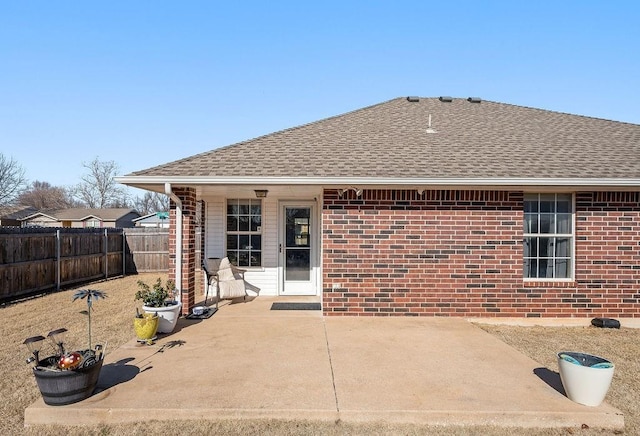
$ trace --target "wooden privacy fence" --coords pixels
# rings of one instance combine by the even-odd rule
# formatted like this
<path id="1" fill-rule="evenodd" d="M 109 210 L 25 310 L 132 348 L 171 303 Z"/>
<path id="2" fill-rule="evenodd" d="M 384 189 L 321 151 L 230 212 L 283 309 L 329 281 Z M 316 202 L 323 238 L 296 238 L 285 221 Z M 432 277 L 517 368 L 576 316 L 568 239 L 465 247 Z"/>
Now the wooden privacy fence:
<path id="1" fill-rule="evenodd" d="M 129 228 L 123 229 L 125 238 L 126 248 L 126 273 L 146 272 L 165 271 L 169 271 L 169 234 L 168 229 L 158 228 Z"/>
<path id="2" fill-rule="evenodd" d="M 121 229 L 24 228 L 0 228 L 0 301 L 29 295 L 48 290 L 59 290 L 62 286 L 104 278 L 111 278 L 131 273 L 151 271 L 168 271 L 168 229 L 135 228 Z"/>

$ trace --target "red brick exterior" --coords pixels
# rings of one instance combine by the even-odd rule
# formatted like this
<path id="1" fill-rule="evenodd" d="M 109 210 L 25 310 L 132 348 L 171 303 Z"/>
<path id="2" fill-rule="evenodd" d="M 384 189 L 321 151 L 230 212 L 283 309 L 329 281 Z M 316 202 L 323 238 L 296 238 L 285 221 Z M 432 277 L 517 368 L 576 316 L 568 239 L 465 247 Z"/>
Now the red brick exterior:
<path id="1" fill-rule="evenodd" d="M 403 315 L 486 317 L 640 317 L 640 195 L 636 193 L 576 192 L 575 280 L 567 282 L 532 282 L 523 280 L 523 192 L 447 190 L 435 190 L 419 193 L 415 190 L 364 190 L 360 198 L 350 189 L 340 196 L 338 190 L 325 190 L 323 204 L 323 310 L 326 315 L 392 316 Z"/>
<path id="2" fill-rule="evenodd" d="M 182 283 L 181 289 L 182 313 L 186 315 L 195 304 L 196 283 L 195 279 L 196 257 L 196 196 L 195 189 L 189 188 L 173 188 L 173 192 L 182 201 L 182 271 L 181 275 Z M 176 280 L 176 204 L 171 200 L 170 205 L 169 253 L 169 277 Z"/>

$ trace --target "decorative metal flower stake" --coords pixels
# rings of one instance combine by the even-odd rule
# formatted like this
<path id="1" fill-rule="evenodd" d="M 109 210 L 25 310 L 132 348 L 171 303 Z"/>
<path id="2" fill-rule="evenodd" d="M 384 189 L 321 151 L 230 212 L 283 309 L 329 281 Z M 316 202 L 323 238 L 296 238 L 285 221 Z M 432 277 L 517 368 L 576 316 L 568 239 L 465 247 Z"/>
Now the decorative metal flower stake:
<path id="1" fill-rule="evenodd" d="M 91 342 L 91 314 L 93 299 L 97 300 L 101 298 L 105 298 L 108 296 L 105 292 L 98 290 L 87 289 L 85 290 L 80 290 L 75 293 L 72 301 L 76 301 L 78 299 L 82 299 L 87 298 L 88 316 L 88 325 L 89 345 L 88 349 L 92 349 Z"/>

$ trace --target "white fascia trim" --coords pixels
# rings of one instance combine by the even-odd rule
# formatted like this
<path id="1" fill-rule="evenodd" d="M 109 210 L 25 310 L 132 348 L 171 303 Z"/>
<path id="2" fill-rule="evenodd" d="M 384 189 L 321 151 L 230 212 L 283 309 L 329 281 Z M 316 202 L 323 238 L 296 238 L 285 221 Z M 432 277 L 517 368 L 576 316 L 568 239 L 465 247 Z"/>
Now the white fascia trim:
<path id="1" fill-rule="evenodd" d="M 55 217 L 41 212 L 38 212 L 27 216 L 20 219 L 18 219 L 22 221 L 31 219 L 39 216 L 44 217 L 46 217 L 54 221 L 56 221 L 61 220 Z"/>
<path id="2" fill-rule="evenodd" d="M 476 186 L 593 186 L 640 187 L 640 179 L 605 179 L 583 178 L 376 178 L 354 177 L 205 177 L 197 176 L 191 177 L 177 176 L 173 177 L 151 176 L 123 176 L 114 178 L 119 183 L 130 185 L 162 184 L 169 183 L 173 185 L 357 185 L 361 186 L 376 185 L 414 186 L 419 185 L 467 186 L 471 185 Z"/>

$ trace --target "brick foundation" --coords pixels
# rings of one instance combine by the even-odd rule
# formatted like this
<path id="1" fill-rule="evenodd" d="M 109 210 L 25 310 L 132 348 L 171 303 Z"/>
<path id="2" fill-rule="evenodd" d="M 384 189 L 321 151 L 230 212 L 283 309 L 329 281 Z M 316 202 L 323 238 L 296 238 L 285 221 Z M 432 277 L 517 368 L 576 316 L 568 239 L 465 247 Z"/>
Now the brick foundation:
<path id="1" fill-rule="evenodd" d="M 639 317 L 640 281 L 640 199 L 638 193 L 608 193 L 584 192 L 576 194 L 576 224 L 575 281 L 549 282 L 523 281 L 523 192 L 435 190 L 420 193 L 414 190 L 364 190 L 360 198 L 350 189 L 339 195 L 338 190 L 325 190 L 323 205 L 323 310 L 326 315 L 379 315 L 494 317 Z"/>

